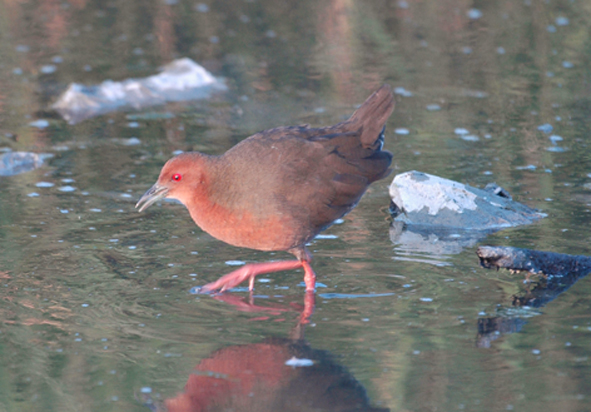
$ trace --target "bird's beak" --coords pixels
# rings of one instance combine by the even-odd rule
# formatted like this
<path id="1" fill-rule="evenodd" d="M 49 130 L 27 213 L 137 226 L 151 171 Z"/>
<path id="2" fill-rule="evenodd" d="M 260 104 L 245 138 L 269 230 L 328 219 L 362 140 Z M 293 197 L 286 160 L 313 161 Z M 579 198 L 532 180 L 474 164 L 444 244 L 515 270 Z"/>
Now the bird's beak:
<path id="1" fill-rule="evenodd" d="M 139 200 L 135 207 L 138 208 L 139 206 L 139 212 L 141 212 L 157 201 L 166 197 L 169 191 L 169 190 L 166 186 L 162 186 L 157 183 L 155 183 Z"/>

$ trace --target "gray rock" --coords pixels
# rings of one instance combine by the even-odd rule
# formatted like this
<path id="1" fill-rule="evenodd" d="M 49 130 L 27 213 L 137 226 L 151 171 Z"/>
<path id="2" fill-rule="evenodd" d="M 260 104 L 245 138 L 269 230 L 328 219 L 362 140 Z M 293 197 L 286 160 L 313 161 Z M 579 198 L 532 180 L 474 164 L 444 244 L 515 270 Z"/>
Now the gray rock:
<path id="1" fill-rule="evenodd" d="M 416 225 L 425 228 L 437 228 L 490 231 L 532 223 L 547 215 L 527 206 L 512 200 L 507 192 L 495 186 L 491 191 L 478 189 L 458 182 L 416 171 L 396 175 L 389 189 L 392 200 L 391 207 L 391 213 L 396 221 L 402 222 L 409 226 Z"/>

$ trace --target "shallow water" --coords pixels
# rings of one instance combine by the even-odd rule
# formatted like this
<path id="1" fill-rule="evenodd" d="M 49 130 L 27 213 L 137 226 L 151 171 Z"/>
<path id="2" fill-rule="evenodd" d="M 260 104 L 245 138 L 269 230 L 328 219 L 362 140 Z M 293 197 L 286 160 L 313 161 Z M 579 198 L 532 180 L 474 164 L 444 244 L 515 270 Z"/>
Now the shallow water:
<path id="1" fill-rule="evenodd" d="M 512 296 L 524 293 L 523 275 L 481 269 L 474 251 L 480 243 L 589 255 L 591 160 L 589 153 L 589 29 L 591 6 L 584 1 L 357 1 L 353 0 L 278 2 L 265 0 L 192 3 L 180 0 L 77 2 L 0 1 L 0 149 L 52 154 L 41 169 L 0 178 L 0 410 L 59 410 L 130 411 L 187 406 L 180 394 L 191 376 L 203 377 L 197 387 L 227 385 L 220 399 L 213 389 L 195 397 L 205 410 L 290 410 L 311 410 L 335 410 L 343 404 L 408 411 L 590 410 L 591 327 L 589 279 L 584 278 L 543 308 L 522 313 L 515 332 L 483 337 L 477 326 L 511 311 Z M 305 300 L 301 272 L 266 275 L 255 284 L 254 311 L 188 291 L 234 269 L 233 263 L 265 261 L 289 256 L 229 247 L 198 230 L 182 205 L 164 202 L 139 215 L 133 205 L 157 178 L 160 167 L 176 151 L 196 150 L 219 154 L 255 131 L 286 124 L 330 125 L 343 119 L 384 81 L 397 88 L 397 107 L 387 126 L 386 148 L 395 154 L 394 173 L 415 169 L 481 187 L 494 180 L 518 200 L 549 214 L 538 224 L 497 232 L 471 246 L 442 253 L 413 251 L 390 240 L 387 190 L 391 177 L 373 185 L 354 211 L 312 243 L 319 283 L 315 311 L 308 326 L 296 326 Z M 49 108 L 70 82 L 93 84 L 154 75 L 159 67 L 179 57 L 189 57 L 225 80 L 230 90 L 208 100 L 105 115 L 70 126 Z M 293 357 L 315 361 L 314 365 L 294 368 L 283 363 Z M 239 291 L 230 295 L 248 302 L 248 293 Z"/>

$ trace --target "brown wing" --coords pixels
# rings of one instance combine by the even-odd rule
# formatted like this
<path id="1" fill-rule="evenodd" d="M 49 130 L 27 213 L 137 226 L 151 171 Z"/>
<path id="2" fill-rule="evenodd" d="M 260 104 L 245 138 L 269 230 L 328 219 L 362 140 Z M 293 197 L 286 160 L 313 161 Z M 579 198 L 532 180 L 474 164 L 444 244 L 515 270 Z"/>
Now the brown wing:
<path id="1" fill-rule="evenodd" d="M 389 86 L 383 86 L 358 109 L 348 121 L 326 128 L 310 128 L 306 126 L 282 127 L 255 134 L 234 147 L 223 155 L 224 171 L 219 171 L 233 178 L 224 180 L 231 186 L 225 188 L 223 201 L 245 207 L 263 221 L 271 215 L 279 216 L 289 223 L 292 233 L 284 234 L 293 240 L 293 248 L 312 239 L 315 235 L 354 208 L 371 182 L 389 175 L 392 153 L 382 150 L 384 125 L 393 108 L 393 96 Z M 368 131 L 376 135 L 369 139 Z"/>

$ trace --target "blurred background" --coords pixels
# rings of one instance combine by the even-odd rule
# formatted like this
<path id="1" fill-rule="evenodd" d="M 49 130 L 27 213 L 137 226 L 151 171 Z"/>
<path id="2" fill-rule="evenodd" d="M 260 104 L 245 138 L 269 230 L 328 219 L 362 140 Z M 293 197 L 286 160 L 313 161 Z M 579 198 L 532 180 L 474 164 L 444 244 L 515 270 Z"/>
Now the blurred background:
<path id="1" fill-rule="evenodd" d="M 78 0 L 0 0 L 0 150 L 51 154 L 40 169 L 0 178 L 0 411 L 138 411 L 173 407 L 164 400 L 178 397 L 196 365 L 228 347 L 251 348 L 262 361 L 277 351 L 259 343 L 293 337 L 304 298 L 300 272 L 266 275 L 256 286 L 256 305 L 274 310 L 241 311 L 226 302 L 188 294 L 191 287 L 214 280 L 240 263 L 283 258 L 287 256 L 235 248 L 217 241 L 195 227 L 184 207 L 167 202 L 139 215 L 132 206 L 156 179 L 162 164 L 176 152 L 195 150 L 217 155 L 258 130 L 289 124 L 327 125 L 342 121 L 383 82 L 395 86 L 397 107 L 389 122 L 385 147 L 394 153 L 394 174 L 372 186 L 357 208 L 311 244 L 319 286 L 316 310 L 305 332 L 306 350 L 284 352 L 290 356 L 328 354 L 338 374 L 349 376 L 339 387 L 360 385 L 367 397 L 355 410 L 388 409 L 395 411 L 591 410 L 590 388 L 591 286 L 585 277 L 545 308 L 525 314 L 518 333 L 497 332 L 482 346 L 478 320 L 505 316 L 514 296 L 524 292 L 523 275 L 482 270 L 472 246 L 450 255 L 408 254 L 389 238 L 388 186 L 395 173 L 417 170 L 481 187 L 493 181 L 507 189 L 516 200 L 546 212 L 548 217 L 532 226 L 500 231 L 480 243 L 588 255 L 591 190 L 590 121 L 591 3 L 581 0 L 320 0 L 316 1 L 226 0 L 211 1 L 159 0 L 92 1 Z M 169 61 L 188 56 L 226 83 L 228 90 L 202 100 L 170 103 L 139 110 L 120 110 L 70 125 L 50 107 L 71 82 L 87 85 L 153 76 Z M 282 410 L 275 407 L 237 403 L 236 410 Z M 331 402 L 312 410 L 338 410 Z"/>

